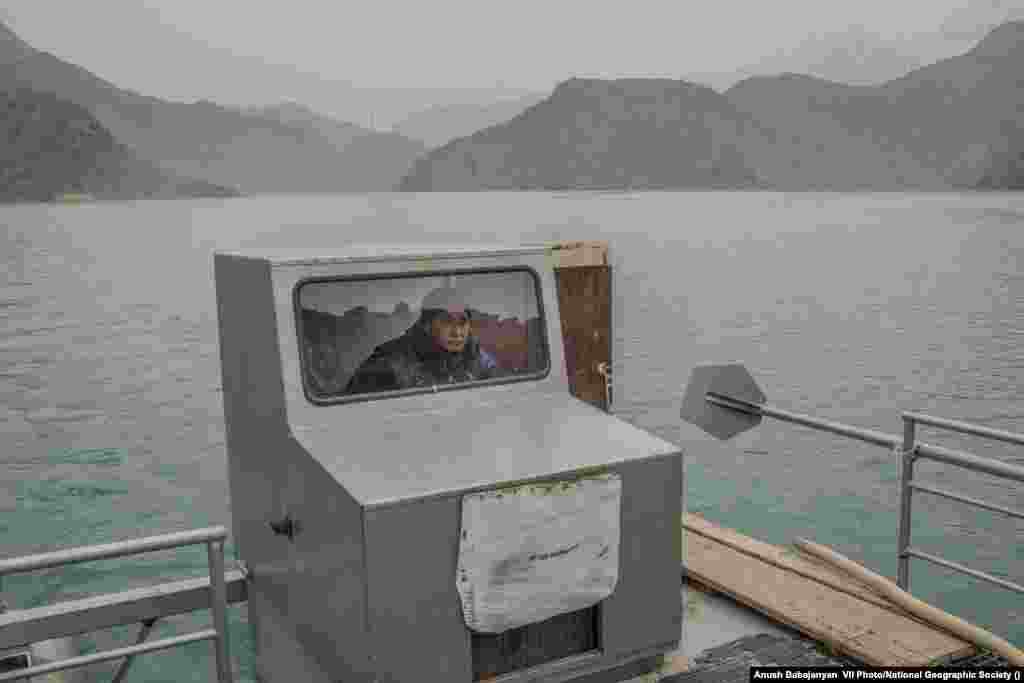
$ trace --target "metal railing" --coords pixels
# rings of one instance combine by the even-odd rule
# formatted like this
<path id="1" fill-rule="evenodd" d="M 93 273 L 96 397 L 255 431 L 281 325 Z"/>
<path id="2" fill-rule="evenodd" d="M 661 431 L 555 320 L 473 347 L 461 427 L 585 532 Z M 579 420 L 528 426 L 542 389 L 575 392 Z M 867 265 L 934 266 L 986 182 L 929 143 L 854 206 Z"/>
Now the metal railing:
<path id="1" fill-rule="evenodd" d="M 929 459 L 1024 483 L 1024 468 L 999 461 L 916 441 L 916 424 L 927 425 L 970 435 L 998 440 L 1024 446 L 1024 435 L 957 421 L 905 411 L 902 416 L 904 427 L 904 434 L 900 449 L 901 459 L 899 536 L 898 541 L 898 585 L 906 591 L 909 587 L 909 561 L 912 556 L 971 576 L 1016 592 L 1024 594 L 1023 586 L 913 548 L 910 544 L 910 522 L 912 493 L 921 491 L 1024 520 L 1024 512 L 1015 510 L 915 481 L 912 476 L 916 459 Z"/>
<path id="2" fill-rule="evenodd" d="M 125 658 L 113 680 L 117 683 L 123 680 L 135 655 L 166 649 L 204 640 L 215 640 L 216 675 L 219 683 L 228 683 L 233 680 L 228 645 L 227 616 L 227 590 L 225 578 L 224 549 L 227 531 L 224 527 L 218 526 L 101 545 L 81 547 L 0 561 L 0 579 L 7 575 L 28 572 L 72 564 L 139 554 L 197 544 L 206 544 L 210 576 L 208 594 L 208 604 L 213 616 L 213 628 L 144 643 L 158 616 L 145 618 L 135 645 L 57 661 L 7 673 L 0 673 L 0 682 L 24 679 L 116 659 Z M 52 624 L 62 616 L 74 617 L 103 608 L 92 607 L 36 617 L 52 629 Z M 27 618 L 16 613 L 8 613 L 0 616 L 0 628 L 23 625 Z M 192 609 L 203 607 L 193 604 Z"/>
<path id="3" fill-rule="evenodd" d="M 956 563 L 914 548 L 910 544 L 912 491 L 921 491 L 1023 519 L 1024 513 L 913 480 L 914 462 L 919 459 L 929 459 L 1024 483 L 1024 467 L 939 446 L 916 441 L 916 424 L 927 425 L 1016 444 L 1024 445 L 1024 435 L 912 412 L 903 412 L 904 431 L 903 437 L 783 410 L 772 406 L 714 392 L 708 391 L 704 397 L 709 404 L 757 416 L 766 416 L 855 439 L 891 449 L 901 458 L 900 507 L 898 538 L 898 585 L 904 590 L 909 590 L 909 559 L 914 556 L 1016 592 L 1024 594 L 1024 586 Z"/>

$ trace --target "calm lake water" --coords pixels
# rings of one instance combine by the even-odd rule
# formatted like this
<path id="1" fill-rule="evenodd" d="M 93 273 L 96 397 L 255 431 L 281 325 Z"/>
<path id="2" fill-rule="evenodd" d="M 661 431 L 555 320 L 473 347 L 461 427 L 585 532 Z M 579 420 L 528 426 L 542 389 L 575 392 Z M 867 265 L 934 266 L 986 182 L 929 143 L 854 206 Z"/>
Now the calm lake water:
<path id="1" fill-rule="evenodd" d="M 666 192 L 626 194 L 530 194 L 504 193 L 261 197 L 253 199 L 103 203 L 74 206 L 17 206 L 0 209 L 0 317 L 0 557 L 230 522 L 212 263 L 214 249 L 261 245 L 334 245 L 350 242 L 600 239 L 611 241 L 615 273 L 615 414 L 687 448 L 687 506 L 714 521 L 778 545 L 802 536 L 825 544 L 894 578 L 899 472 L 893 456 L 883 449 L 771 421 L 724 444 L 677 419 L 683 387 L 694 364 L 742 360 L 776 405 L 894 433 L 901 431 L 900 411 L 912 409 L 1024 433 L 1024 194 L 811 194 Z M 913 543 L 921 549 L 1024 583 L 1024 523 L 921 493 L 914 501 Z M 206 574 L 205 552 L 198 548 L 11 577 L 3 587 L 13 606 L 24 606 Z M 911 565 L 911 587 L 918 596 L 1024 646 L 1024 597 L 916 560 Z M 138 658 L 130 675 L 148 681 L 207 681 L 211 673 L 208 643 Z M 1020 486 L 924 461 L 920 478 L 1016 509 L 1024 508 Z M 1022 449 L 925 430 L 925 440 L 1024 465 Z M 233 655 L 243 680 L 254 680 L 244 606 L 232 609 Z M 131 642 L 137 628 L 128 626 L 82 640 L 85 652 Z M 154 638 L 184 632 L 210 623 L 202 614 L 158 624 Z"/>

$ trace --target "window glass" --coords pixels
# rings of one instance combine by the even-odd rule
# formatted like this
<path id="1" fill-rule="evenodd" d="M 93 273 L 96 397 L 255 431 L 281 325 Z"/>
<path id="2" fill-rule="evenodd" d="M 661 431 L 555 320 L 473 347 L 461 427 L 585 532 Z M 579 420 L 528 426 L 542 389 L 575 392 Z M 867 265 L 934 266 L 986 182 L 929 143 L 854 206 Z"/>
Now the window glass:
<path id="1" fill-rule="evenodd" d="M 326 399 L 409 390 L 432 391 L 467 384 L 536 377 L 548 370 L 548 357 L 536 279 L 530 271 L 522 270 L 341 280 L 303 283 L 298 292 L 299 324 L 305 384 L 313 398 Z"/>

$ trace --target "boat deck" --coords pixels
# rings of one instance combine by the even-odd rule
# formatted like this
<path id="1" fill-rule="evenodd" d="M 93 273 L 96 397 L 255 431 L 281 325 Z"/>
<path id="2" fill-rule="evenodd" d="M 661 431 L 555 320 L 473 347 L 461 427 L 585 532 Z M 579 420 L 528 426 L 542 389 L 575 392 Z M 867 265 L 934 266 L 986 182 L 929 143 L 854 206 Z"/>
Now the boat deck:
<path id="1" fill-rule="evenodd" d="M 909 617 L 893 604 L 845 575 L 801 556 L 717 526 L 697 516 L 687 515 L 684 520 L 686 559 L 681 597 L 685 613 L 679 649 L 667 656 L 659 673 L 633 678 L 625 683 L 683 682 L 718 683 L 749 680 L 750 666 L 855 666 L 1007 667 L 1009 663 L 998 655 L 985 652 L 934 627 Z"/>
<path id="2" fill-rule="evenodd" d="M 685 559 L 679 596 L 684 612 L 679 648 L 665 657 L 657 672 L 629 679 L 623 683 L 687 681 L 714 683 L 748 679 L 750 666 L 906 666 L 1007 667 L 1008 662 L 912 618 L 850 578 L 788 551 L 750 538 L 690 514 L 683 519 Z M 122 592 L 113 599 L 88 598 L 54 606 L 32 608 L 0 617 L 0 634 L 10 625 L 25 633 L 20 638 L 13 632 L 0 639 L 0 647 L 77 634 L 79 622 L 100 627 L 203 609 L 208 602 L 209 579 L 192 579 L 174 584 Z M 227 572 L 228 603 L 247 601 L 244 574 L 234 570 Z M 61 660 L 73 655 L 68 640 L 66 651 L 47 653 L 41 660 Z M 83 671 L 64 672 L 67 681 Z M 97 666 L 109 673 L 111 663 Z"/>
<path id="3" fill-rule="evenodd" d="M 810 667 L 820 666 L 865 667 L 866 663 L 848 655 L 832 652 L 820 642 L 782 625 L 737 602 L 727 595 L 684 581 L 683 598 L 687 611 L 680 648 L 667 659 L 672 670 L 666 670 L 651 676 L 632 678 L 626 683 L 724 683 L 749 681 L 749 667 L 758 666 Z M 985 651 L 933 666 L 963 668 L 1006 667 L 1010 664 L 1000 656 Z"/>

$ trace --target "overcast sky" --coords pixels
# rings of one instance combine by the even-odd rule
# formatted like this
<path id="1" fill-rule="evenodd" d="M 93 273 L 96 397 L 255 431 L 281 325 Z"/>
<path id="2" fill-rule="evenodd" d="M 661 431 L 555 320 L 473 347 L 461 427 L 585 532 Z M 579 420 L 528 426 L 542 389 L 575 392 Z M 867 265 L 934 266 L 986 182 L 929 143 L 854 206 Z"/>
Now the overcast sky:
<path id="1" fill-rule="evenodd" d="M 3 0 L 0 17 L 33 46 L 78 64 L 117 84 L 160 97 L 190 101 L 202 98 L 238 103 L 303 96 L 302 78 L 361 88 L 499 88 L 508 91 L 545 91 L 571 75 L 604 77 L 661 76 L 690 79 L 722 90 L 746 74 L 796 71 L 847 82 L 871 83 L 896 77 L 919 65 L 964 52 L 996 23 L 1024 17 L 1024 0 L 506 0 L 497 3 L 484 0 L 294 0 L 262 3 L 250 0 Z M 254 76 L 265 63 L 272 66 L 262 77 Z"/>

